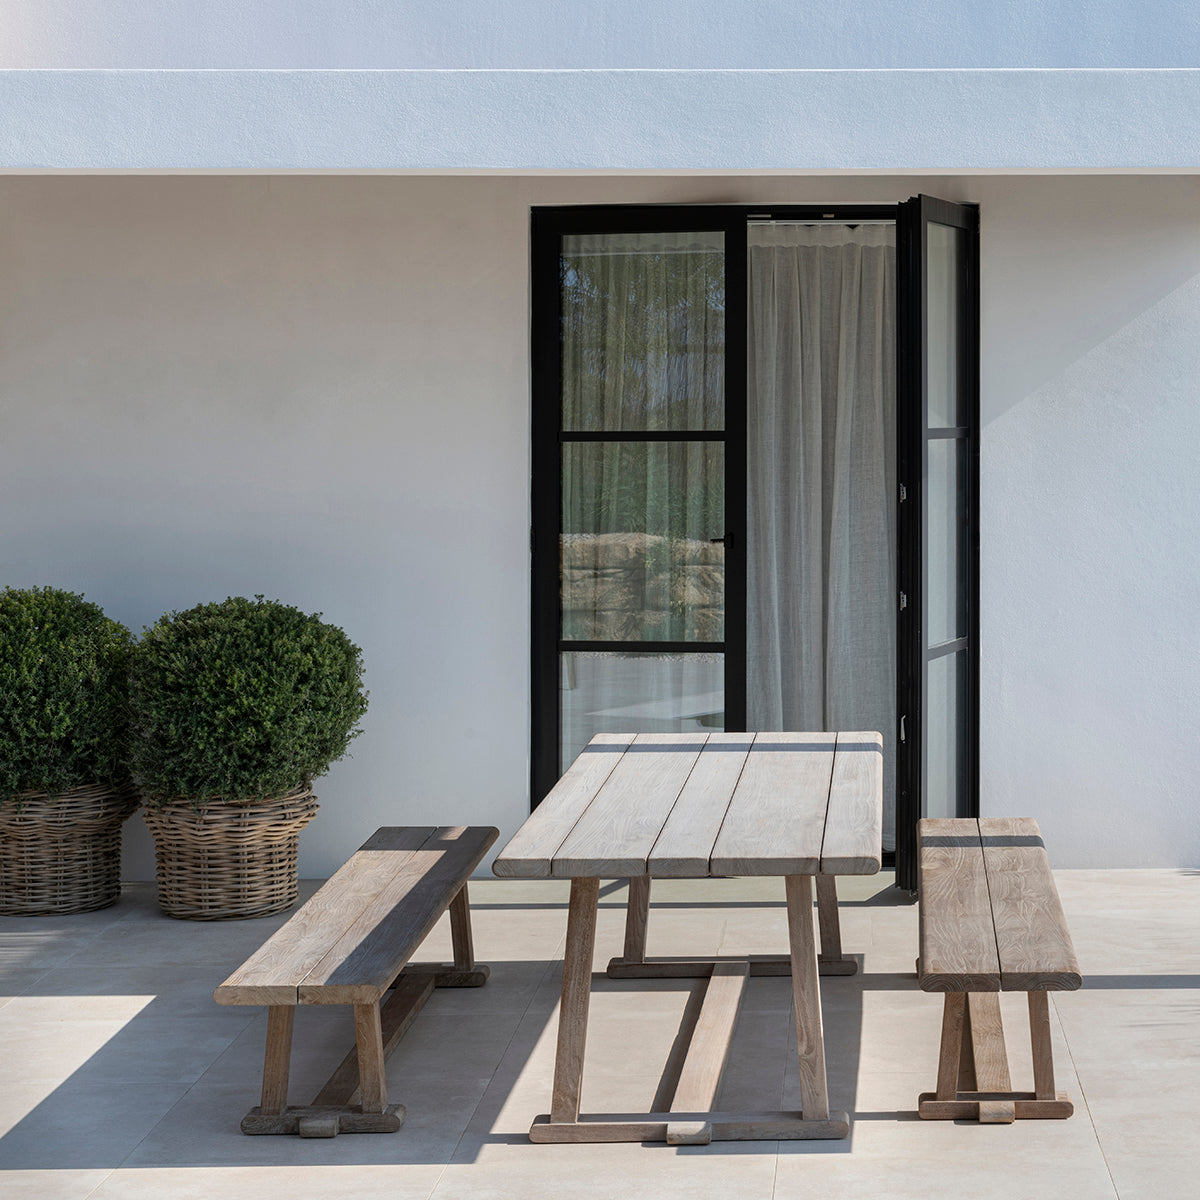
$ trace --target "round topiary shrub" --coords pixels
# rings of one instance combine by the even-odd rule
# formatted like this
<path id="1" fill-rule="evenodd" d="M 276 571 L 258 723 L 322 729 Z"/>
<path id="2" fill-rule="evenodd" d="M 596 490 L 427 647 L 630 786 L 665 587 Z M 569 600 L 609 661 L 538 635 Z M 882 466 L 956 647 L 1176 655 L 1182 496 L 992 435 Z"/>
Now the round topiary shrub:
<path id="1" fill-rule="evenodd" d="M 47 793 L 52 797 L 82 785 L 118 783 L 126 774 L 127 667 L 132 639 L 127 628 L 105 616 L 100 607 L 71 592 L 48 587 L 25 589 L 6 588 L 0 595 L 0 806 L 25 793 Z"/>
<path id="2" fill-rule="evenodd" d="M 145 801 L 154 806 L 176 802 L 241 804 L 303 788 L 345 754 L 367 705 L 361 653 L 343 631 L 297 609 L 257 596 L 254 600 L 238 597 L 166 614 L 145 631 L 133 654 L 131 676 L 131 767 Z"/>
<path id="3" fill-rule="evenodd" d="M 112 904 L 120 894 L 120 826 L 138 805 L 126 767 L 127 667 L 132 640 L 129 631 L 79 595 L 52 588 L 6 589 L 0 595 L 0 914 L 33 915 L 85 912 Z"/>

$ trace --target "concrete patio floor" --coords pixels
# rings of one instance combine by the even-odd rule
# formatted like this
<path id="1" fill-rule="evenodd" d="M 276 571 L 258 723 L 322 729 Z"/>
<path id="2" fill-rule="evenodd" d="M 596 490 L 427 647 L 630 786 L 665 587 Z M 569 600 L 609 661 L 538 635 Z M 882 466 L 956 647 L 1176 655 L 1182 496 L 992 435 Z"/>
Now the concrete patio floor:
<path id="1" fill-rule="evenodd" d="M 934 1087 L 941 1002 L 915 985 L 917 912 L 884 876 L 840 881 L 844 947 L 863 962 L 859 976 L 822 980 L 831 1105 L 851 1113 L 851 1136 L 837 1142 L 535 1146 L 525 1136 L 532 1117 L 548 1110 L 567 891 L 563 882 L 473 881 L 476 950 L 493 974 L 483 990 L 437 991 L 389 1064 L 389 1091 L 409 1112 L 400 1133 L 317 1139 L 242 1136 L 238 1120 L 258 1100 L 265 1010 L 218 1007 L 211 990 L 286 917 L 207 925 L 173 921 L 158 913 L 151 884 L 128 885 L 118 906 L 76 918 L 0 918 L 0 1194 L 7 1200 L 260 1200 L 590 1197 L 855 1198 L 1164 1198 L 1197 1195 L 1200 1144 L 1200 871 L 1058 871 L 1059 888 L 1085 976 L 1083 991 L 1051 996 L 1058 1086 L 1076 1101 L 1074 1118 L 999 1126 L 918 1120 L 917 1093 Z M 634 1111 L 648 1108 L 686 1000 L 687 981 L 597 981 L 592 1003 L 584 1111 Z M 779 953 L 787 943 L 781 881 L 715 880 L 655 884 L 649 939 L 651 954 Z M 751 979 L 719 1103 L 721 1108 L 800 1108 L 788 980 Z M 353 1033 L 346 1009 L 303 1008 L 297 1016 L 291 1100 L 307 1103 L 348 1047 Z M 1032 1087 L 1024 996 L 1003 997 L 1014 1087 Z M 624 884 L 602 890 L 596 966 L 621 950 Z M 443 920 L 418 958 L 448 957 L 449 929 Z"/>

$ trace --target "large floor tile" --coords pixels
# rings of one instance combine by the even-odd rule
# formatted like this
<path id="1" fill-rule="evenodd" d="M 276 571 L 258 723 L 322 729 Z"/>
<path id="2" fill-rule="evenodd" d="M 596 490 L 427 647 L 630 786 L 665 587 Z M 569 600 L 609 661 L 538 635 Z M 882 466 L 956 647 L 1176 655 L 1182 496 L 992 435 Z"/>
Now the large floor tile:
<path id="1" fill-rule="evenodd" d="M 115 1086 L 110 1080 L 70 1080 L 56 1085 L 45 1080 L 8 1084 L 0 1096 L 0 1170 L 111 1169 L 121 1165 L 143 1138 L 158 1124 L 187 1091 L 187 1083 L 142 1081 L 135 1085 Z"/>
<path id="2" fill-rule="evenodd" d="M 316 1164 L 298 1161 L 289 1165 L 207 1167 L 167 1167 L 123 1169 L 111 1173 L 91 1195 L 88 1200 L 427 1200 L 445 1169 L 440 1165 Z"/>
<path id="3" fill-rule="evenodd" d="M 87 1200 L 111 1173 L 107 1169 L 91 1170 L 66 1170 L 45 1169 L 41 1170 L 8 1170 L 0 1174 L 0 1191 L 7 1200 Z"/>

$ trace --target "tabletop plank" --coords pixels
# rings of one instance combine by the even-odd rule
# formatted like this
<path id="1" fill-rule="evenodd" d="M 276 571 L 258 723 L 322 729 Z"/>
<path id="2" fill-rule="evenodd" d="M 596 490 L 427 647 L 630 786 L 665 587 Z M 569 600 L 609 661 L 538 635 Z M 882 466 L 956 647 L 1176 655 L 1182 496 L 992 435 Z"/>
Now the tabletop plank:
<path id="1" fill-rule="evenodd" d="M 838 731 L 837 741 L 821 855 L 821 872 L 828 874 L 874 874 L 880 870 L 883 793 L 883 740 L 881 734 L 873 731 L 847 732 Z"/>
<path id="2" fill-rule="evenodd" d="M 650 876 L 694 878 L 708 876 L 710 857 L 746 759 L 755 738 L 754 733 L 712 733 L 708 739 L 663 827 L 648 857 L 647 868 Z"/>
<path id="3" fill-rule="evenodd" d="M 552 872 L 555 877 L 597 876 L 624 877 L 646 874 L 648 857 L 709 736 L 695 733 L 642 734 L 637 735 L 553 857 Z"/>
<path id="4" fill-rule="evenodd" d="M 563 776 L 493 862 L 493 871 L 497 876 L 531 878 L 550 877 L 552 859 L 634 740 L 634 734 L 596 734 Z"/>
<path id="5" fill-rule="evenodd" d="M 978 822 L 994 917 L 1002 990 L 1073 990 L 1081 985 L 1082 978 L 1036 818 L 980 818 Z"/>
<path id="6" fill-rule="evenodd" d="M 783 875 L 813 875 L 821 872 L 821 851 L 837 735 L 830 733 L 758 733 L 736 787 L 710 859 L 710 874 L 732 876 Z"/>

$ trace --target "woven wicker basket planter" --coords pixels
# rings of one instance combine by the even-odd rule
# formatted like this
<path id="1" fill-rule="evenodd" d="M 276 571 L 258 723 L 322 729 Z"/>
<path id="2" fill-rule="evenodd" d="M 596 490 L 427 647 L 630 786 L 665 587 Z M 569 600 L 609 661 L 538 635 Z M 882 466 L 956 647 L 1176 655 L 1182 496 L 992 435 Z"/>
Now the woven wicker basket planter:
<path id="1" fill-rule="evenodd" d="M 0 915 L 38 915 L 80 913 L 112 905 L 120 895 L 121 824 L 136 810 L 138 800 L 132 785 L 114 789 L 104 785 L 86 785 L 69 790 L 53 798 L 44 793 L 26 793 L 0 807 Z"/>
<path id="2" fill-rule="evenodd" d="M 156 842 L 158 900 L 162 910 L 172 917 L 194 920 L 240 919 L 268 915 L 292 907 L 298 896 L 298 835 L 318 811 L 316 798 L 309 788 L 301 788 L 285 795 L 243 803 L 207 803 L 196 806 L 186 800 L 144 810 L 144 818 Z"/>

